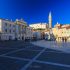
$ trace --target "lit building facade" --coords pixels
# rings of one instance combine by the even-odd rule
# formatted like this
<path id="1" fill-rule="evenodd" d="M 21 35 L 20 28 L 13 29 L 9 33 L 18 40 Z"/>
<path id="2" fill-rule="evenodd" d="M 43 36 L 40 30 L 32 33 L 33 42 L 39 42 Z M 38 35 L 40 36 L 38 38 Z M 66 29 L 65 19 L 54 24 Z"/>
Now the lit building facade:
<path id="1" fill-rule="evenodd" d="M 64 25 L 58 24 L 56 24 L 54 28 L 52 30 L 54 35 L 56 39 L 56 41 L 63 42 L 70 42 L 70 25 L 68 24 Z"/>
<path id="2" fill-rule="evenodd" d="M 32 28 L 27 26 L 27 23 L 21 19 L 22 20 L 18 20 L 18 18 L 15 22 L 8 20 L 4 19 L 0 19 L 0 40 L 25 40 L 26 38 L 30 38 L 31 40 L 32 36 Z"/>
<path id="3" fill-rule="evenodd" d="M 14 40 L 15 38 L 15 27 L 16 27 L 14 23 L 14 22 L 4 19 L 0 19 L 0 40 Z"/>
<path id="4" fill-rule="evenodd" d="M 16 36 L 15 36 L 17 40 L 25 40 L 25 36 L 26 32 L 27 23 L 21 19 L 20 20 L 16 19 L 15 23 L 16 27 L 16 33 L 15 31 Z"/>
<path id="5" fill-rule="evenodd" d="M 29 26 L 33 28 L 34 29 L 45 29 L 49 26 L 48 25 L 47 23 L 37 23 L 35 24 L 30 24 Z"/>
<path id="6" fill-rule="evenodd" d="M 26 28 L 25 39 L 32 39 L 33 37 L 33 29 L 30 27 L 28 27 Z"/>

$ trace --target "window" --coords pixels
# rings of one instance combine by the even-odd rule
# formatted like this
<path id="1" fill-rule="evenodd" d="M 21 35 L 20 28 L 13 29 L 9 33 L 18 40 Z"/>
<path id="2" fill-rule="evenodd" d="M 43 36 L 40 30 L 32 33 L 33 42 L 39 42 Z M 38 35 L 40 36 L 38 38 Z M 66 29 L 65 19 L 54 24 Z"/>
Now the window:
<path id="1" fill-rule="evenodd" d="M 7 26 L 7 23 L 5 23 L 5 26 Z"/>
<path id="2" fill-rule="evenodd" d="M 11 30 L 8 31 L 11 33 Z"/>
<path id="3" fill-rule="evenodd" d="M 15 27 L 15 25 L 12 26 Z"/>
<path id="4" fill-rule="evenodd" d="M 7 32 L 7 29 L 5 29 L 5 32 Z"/>
<path id="5" fill-rule="evenodd" d="M 11 23 L 10 26 L 11 28 Z"/>
<path id="6" fill-rule="evenodd" d="M 9 40 L 12 40 L 12 36 L 9 36 Z"/>
<path id="7" fill-rule="evenodd" d="M 15 30 L 12 31 L 15 32 Z"/>

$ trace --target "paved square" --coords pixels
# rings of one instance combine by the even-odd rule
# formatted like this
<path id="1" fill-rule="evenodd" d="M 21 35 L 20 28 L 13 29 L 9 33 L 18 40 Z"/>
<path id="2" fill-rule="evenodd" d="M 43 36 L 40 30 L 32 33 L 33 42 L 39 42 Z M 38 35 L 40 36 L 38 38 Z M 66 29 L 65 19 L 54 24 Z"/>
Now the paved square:
<path id="1" fill-rule="evenodd" d="M 0 54 L 3 54 L 8 53 L 15 50 L 16 49 L 8 49 L 0 48 Z"/>
<path id="2" fill-rule="evenodd" d="M 27 50 L 24 50 L 20 51 L 13 53 L 7 55 L 7 56 L 11 56 L 16 57 L 23 58 L 27 59 L 25 58 L 30 59 L 31 59 L 39 53 L 39 51 L 35 51 Z"/>
<path id="3" fill-rule="evenodd" d="M 13 41 L 15 42 L 4 42 L 2 43 L 4 44 L 0 43 L 0 70 L 70 70 L 70 54 L 68 53 L 64 53 L 64 52 L 51 49 L 43 47 L 38 47 L 40 46 L 33 45 L 29 42 L 17 41 Z"/>
<path id="4" fill-rule="evenodd" d="M 63 67 L 51 65 L 49 64 L 39 63 L 35 62 L 31 64 L 27 69 L 28 70 L 70 70 L 70 68 Z"/>
<path id="5" fill-rule="evenodd" d="M 57 51 L 51 52 L 53 51 L 49 52 L 44 52 L 36 59 L 38 60 L 47 62 L 46 61 L 57 63 L 66 64 L 70 65 L 70 60 L 69 62 L 70 56 L 70 54 L 62 53 Z"/>
<path id="6" fill-rule="evenodd" d="M 13 59 L 5 57 L 0 57 L 0 70 L 20 70 L 21 67 L 28 63 L 28 61 L 24 61 L 23 59 L 23 61 L 21 60 Z"/>

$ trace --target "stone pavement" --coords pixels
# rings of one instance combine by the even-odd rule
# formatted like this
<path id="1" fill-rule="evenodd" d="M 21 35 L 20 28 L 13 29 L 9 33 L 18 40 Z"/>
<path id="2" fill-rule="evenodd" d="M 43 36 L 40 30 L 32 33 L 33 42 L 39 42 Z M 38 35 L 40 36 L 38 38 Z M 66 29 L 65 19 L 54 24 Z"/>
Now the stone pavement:
<path id="1" fill-rule="evenodd" d="M 70 53 L 70 43 L 68 42 L 62 43 L 54 41 L 52 41 L 40 40 L 41 41 L 31 42 L 31 43 L 38 46 L 48 48 L 56 50 L 62 51 L 66 53 Z"/>
<path id="2" fill-rule="evenodd" d="M 46 44 L 41 47 L 34 45 L 29 42 L 17 41 L 8 42 L 4 42 L 0 43 L 0 70 L 70 70 L 70 55 L 69 53 L 65 53 L 61 51 L 56 50 L 43 47 L 47 44 L 43 41 L 42 39 L 42 41 L 32 42 L 33 43 L 42 42 L 43 45 L 43 42 Z M 48 47 L 52 46 L 50 47 L 52 47 L 53 44 L 54 46 L 54 42 L 48 42 Z M 50 43 L 52 44 L 49 44 Z M 56 46 L 56 43 L 55 44 Z"/>

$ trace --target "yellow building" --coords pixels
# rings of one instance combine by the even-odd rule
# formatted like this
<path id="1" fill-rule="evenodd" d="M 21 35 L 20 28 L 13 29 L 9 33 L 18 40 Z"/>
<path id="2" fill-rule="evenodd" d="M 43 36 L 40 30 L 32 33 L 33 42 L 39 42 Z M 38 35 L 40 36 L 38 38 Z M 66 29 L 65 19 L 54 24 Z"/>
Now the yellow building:
<path id="1" fill-rule="evenodd" d="M 52 28 L 53 33 L 56 39 L 56 41 L 63 42 L 61 41 L 65 42 L 68 41 L 69 43 L 70 39 L 70 25 L 68 24 L 65 25 L 57 24 L 53 27 L 55 28 Z"/>

